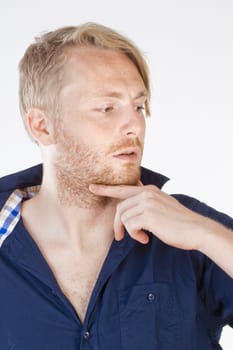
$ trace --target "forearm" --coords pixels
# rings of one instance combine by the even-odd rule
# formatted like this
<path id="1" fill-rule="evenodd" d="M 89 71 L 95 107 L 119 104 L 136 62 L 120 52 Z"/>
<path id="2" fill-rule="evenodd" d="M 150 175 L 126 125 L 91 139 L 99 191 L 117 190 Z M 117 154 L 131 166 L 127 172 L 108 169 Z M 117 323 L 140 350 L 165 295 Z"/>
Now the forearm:
<path id="1" fill-rule="evenodd" d="M 233 231 L 214 221 L 209 219 L 205 219 L 204 224 L 201 229 L 202 233 L 200 243 L 198 249 L 200 251 L 206 255 L 212 260 L 220 267 L 229 275 L 233 278 Z"/>

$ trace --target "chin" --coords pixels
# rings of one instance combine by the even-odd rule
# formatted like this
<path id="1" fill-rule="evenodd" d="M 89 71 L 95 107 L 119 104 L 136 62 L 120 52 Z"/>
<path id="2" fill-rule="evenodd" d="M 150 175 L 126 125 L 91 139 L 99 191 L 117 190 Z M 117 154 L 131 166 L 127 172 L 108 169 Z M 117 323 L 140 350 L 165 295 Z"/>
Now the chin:
<path id="1" fill-rule="evenodd" d="M 119 171 L 118 175 L 116 174 L 112 179 L 112 185 L 137 185 L 139 181 L 141 176 L 141 172 L 140 167 L 135 168 L 137 169 L 130 169 Z"/>

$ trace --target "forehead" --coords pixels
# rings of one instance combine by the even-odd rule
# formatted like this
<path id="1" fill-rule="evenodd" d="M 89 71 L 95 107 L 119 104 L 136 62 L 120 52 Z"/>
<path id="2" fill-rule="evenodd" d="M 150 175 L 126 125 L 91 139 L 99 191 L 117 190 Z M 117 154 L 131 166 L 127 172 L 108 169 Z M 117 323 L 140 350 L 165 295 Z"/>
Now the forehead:
<path id="1" fill-rule="evenodd" d="M 74 84 L 83 88 L 94 89 L 98 90 L 102 88 L 104 89 L 113 86 L 126 86 L 140 90 L 146 87 L 145 86 L 136 66 L 125 54 L 114 50 L 90 47 L 71 48 L 68 53 L 65 71 L 66 81 L 67 85 Z"/>
<path id="2" fill-rule="evenodd" d="M 121 66 L 121 69 L 126 70 L 134 70 L 138 71 L 134 63 L 130 60 L 128 56 L 122 52 L 110 49 L 105 49 L 92 46 L 88 46 L 84 47 L 80 47 L 72 48 L 68 51 L 67 68 L 80 70 L 83 68 L 88 71 L 98 71 L 98 67 L 105 67 L 104 73 L 112 68 L 116 69 Z"/>

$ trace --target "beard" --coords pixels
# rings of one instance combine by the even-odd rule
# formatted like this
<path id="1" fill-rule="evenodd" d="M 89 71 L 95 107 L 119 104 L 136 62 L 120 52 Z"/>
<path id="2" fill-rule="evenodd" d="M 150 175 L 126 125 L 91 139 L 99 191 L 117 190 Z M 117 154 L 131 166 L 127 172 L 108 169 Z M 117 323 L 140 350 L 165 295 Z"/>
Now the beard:
<path id="1" fill-rule="evenodd" d="M 89 184 L 121 185 L 137 185 L 140 179 L 141 173 L 140 163 L 141 157 L 138 163 L 133 163 L 127 162 L 120 164 L 122 166 L 117 166 L 118 160 L 114 160 L 113 153 L 128 147 L 139 147 L 142 154 L 142 145 L 139 139 L 130 139 L 126 141 L 115 144 L 109 146 L 108 151 L 105 146 L 89 146 L 88 144 L 78 143 L 74 136 L 64 129 L 62 125 L 56 128 L 56 138 L 57 155 L 54 165 L 59 198 L 60 203 L 71 206 L 77 206 L 83 208 L 88 208 L 103 207 L 110 203 L 113 199 L 94 195 L 89 190 Z"/>

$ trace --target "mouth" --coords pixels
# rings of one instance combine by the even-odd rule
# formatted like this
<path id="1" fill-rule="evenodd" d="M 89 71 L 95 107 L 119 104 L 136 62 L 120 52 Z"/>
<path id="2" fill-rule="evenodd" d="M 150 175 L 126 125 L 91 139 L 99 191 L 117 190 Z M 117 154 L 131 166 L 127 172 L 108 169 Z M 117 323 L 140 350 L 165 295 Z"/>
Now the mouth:
<path id="1" fill-rule="evenodd" d="M 130 147 L 119 151 L 117 153 L 113 154 L 113 157 L 118 159 L 121 160 L 131 162 L 136 162 L 138 160 L 139 156 L 140 153 L 138 148 L 134 147 Z"/>

